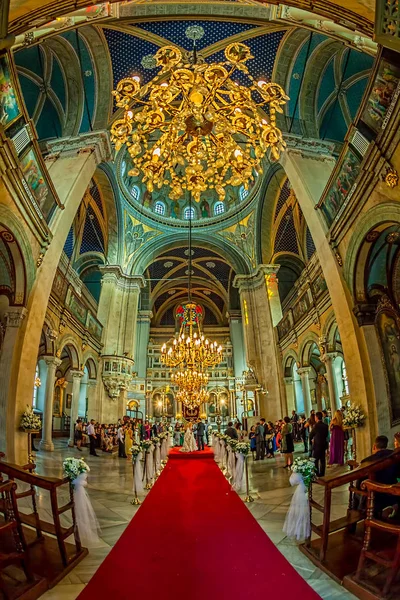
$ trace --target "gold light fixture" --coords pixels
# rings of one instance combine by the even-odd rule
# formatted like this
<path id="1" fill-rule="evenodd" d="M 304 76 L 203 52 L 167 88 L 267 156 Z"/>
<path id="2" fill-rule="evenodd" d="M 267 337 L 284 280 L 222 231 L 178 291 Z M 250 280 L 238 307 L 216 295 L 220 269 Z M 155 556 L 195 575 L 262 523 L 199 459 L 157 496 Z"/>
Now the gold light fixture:
<path id="1" fill-rule="evenodd" d="M 181 389 L 177 391 L 176 396 L 176 400 L 191 409 L 195 408 L 200 405 L 209 401 L 209 393 L 202 387 L 199 391 L 189 391 L 186 389 Z"/>
<path id="2" fill-rule="evenodd" d="M 205 386 L 208 384 L 209 376 L 205 373 L 198 371 L 194 369 L 187 369 L 183 371 L 179 371 L 171 374 L 171 379 L 174 384 L 181 388 L 185 387 L 186 388 L 199 389 L 203 386 Z"/>
<path id="3" fill-rule="evenodd" d="M 149 192 L 166 186 L 170 188 L 169 198 L 176 201 L 188 191 L 198 202 L 203 191 L 215 189 L 221 201 L 225 199 L 225 185 L 248 187 L 257 174 L 262 172 L 261 161 L 269 148 L 273 159 L 277 160 L 286 146 L 281 131 L 276 124 L 276 112 L 283 113 L 282 106 L 289 99 L 281 86 L 273 82 L 255 81 L 245 63 L 253 57 L 248 46 L 235 42 L 225 48 L 226 61 L 219 63 L 198 62 L 195 50 L 193 63 L 184 62 L 181 51 L 177 47 L 168 45 L 159 49 L 154 58 L 161 71 L 149 84 L 141 86 L 139 77 L 123 78 L 113 92 L 118 107 L 123 109 L 123 116 L 115 121 L 111 129 L 111 138 L 118 150 L 125 144 L 134 164 L 128 175 L 139 176 L 141 172 Z M 248 79 L 243 85 L 231 78 L 237 74 Z"/>
<path id="4" fill-rule="evenodd" d="M 203 334 L 201 330 L 199 309 L 196 304 L 190 301 L 182 307 L 183 314 L 179 315 L 182 319 L 180 330 L 178 338 L 174 338 L 172 343 L 168 348 L 165 343 L 161 349 L 161 362 L 166 366 L 172 368 L 180 367 L 188 370 L 192 372 L 197 371 L 198 375 L 205 372 L 207 368 L 214 366 L 220 363 L 222 359 L 222 347 L 215 342 L 210 342 Z M 190 279 L 189 281 L 189 295 L 190 293 Z"/>

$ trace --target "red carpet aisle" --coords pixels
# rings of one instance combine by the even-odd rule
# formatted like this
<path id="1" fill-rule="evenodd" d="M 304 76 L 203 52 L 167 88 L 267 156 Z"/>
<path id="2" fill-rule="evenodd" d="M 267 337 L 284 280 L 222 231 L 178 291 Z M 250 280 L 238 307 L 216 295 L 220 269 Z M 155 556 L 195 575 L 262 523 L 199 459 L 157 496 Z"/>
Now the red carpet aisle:
<path id="1" fill-rule="evenodd" d="M 170 600 L 223 600 L 227 598 L 234 600 L 254 599 L 269 594 L 283 600 L 315 600 L 320 598 L 291 566 L 263 531 L 236 493 L 230 491 L 230 487 L 213 460 L 198 460 L 200 452 L 195 455 L 185 455 L 186 460 L 169 460 L 161 476 L 119 540 L 79 597 L 80 600 L 98 600 L 103 597 L 118 600 L 138 600 L 144 598 Z"/>

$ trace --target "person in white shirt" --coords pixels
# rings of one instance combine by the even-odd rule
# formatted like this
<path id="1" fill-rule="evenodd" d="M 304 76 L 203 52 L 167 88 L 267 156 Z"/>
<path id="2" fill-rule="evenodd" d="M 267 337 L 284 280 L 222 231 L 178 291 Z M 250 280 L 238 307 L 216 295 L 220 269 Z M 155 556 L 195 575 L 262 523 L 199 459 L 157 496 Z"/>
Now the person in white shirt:
<path id="1" fill-rule="evenodd" d="M 90 448 L 90 455 L 94 456 L 98 456 L 95 449 L 96 437 L 94 423 L 95 425 L 95 422 L 93 418 L 87 428 L 87 434 L 89 438 Z"/>
<path id="2" fill-rule="evenodd" d="M 125 440 L 124 435 L 125 427 L 121 425 L 118 429 L 117 433 L 117 437 L 119 449 L 119 453 L 118 456 L 123 458 L 127 458 L 125 451 Z"/>

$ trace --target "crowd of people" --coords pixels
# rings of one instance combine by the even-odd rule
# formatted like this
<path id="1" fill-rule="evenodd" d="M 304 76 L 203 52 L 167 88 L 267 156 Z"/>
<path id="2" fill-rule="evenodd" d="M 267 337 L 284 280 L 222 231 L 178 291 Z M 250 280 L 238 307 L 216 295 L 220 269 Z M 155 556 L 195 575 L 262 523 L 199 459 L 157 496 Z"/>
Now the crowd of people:
<path id="1" fill-rule="evenodd" d="M 89 443 L 90 451 L 90 455 L 98 457 L 97 450 L 112 454 L 118 447 L 118 456 L 121 458 L 130 458 L 130 450 L 134 442 L 151 438 L 156 436 L 160 433 L 165 430 L 166 426 L 163 422 L 155 422 L 152 424 L 147 420 L 124 417 L 115 424 L 100 424 L 93 419 L 85 423 L 81 418 L 77 420 L 75 426 L 75 444 L 79 452 L 82 451 L 82 445 Z"/>

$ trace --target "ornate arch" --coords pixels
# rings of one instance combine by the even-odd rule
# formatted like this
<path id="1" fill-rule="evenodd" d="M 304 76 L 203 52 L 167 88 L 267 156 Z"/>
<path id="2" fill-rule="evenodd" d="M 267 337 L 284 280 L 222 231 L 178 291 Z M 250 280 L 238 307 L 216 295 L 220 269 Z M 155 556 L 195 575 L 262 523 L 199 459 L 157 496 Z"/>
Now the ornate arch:
<path id="1" fill-rule="evenodd" d="M 311 366 L 310 356 L 311 358 L 310 350 L 314 343 L 319 347 L 319 338 L 317 334 L 313 332 L 309 332 L 303 340 L 300 346 L 299 355 L 301 366 Z"/>
<path id="2" fill-rule="evenodd" d="M 83 354 L 82 364 L 87 367 L 89 375 L 89 379 L 93 380 L 97 380 L 98 370 L 98 358 L 90 349 Z"/>
<path id="3" fill-rule="evenodd" d="M 71 359 L 71 368 L 75 370 L 79 369 L 83 364 L 82 353 L 79 344 L 79 340 L 74 336 L 68 333 L 60 338 L 57 343 L 57 355 L 60 356 L 62 352 L 67 346 L 70 353 Z"/>
<path id="4" fill-rule="evenodd" d="M 293 363 L 299 364 L 299 359 L 298 355 L 294 349 L 289 349 L 284 355 L 282 361 L 283 368 L 285 377 L 289 377 L 292 375 L 292 371 Z"/>

